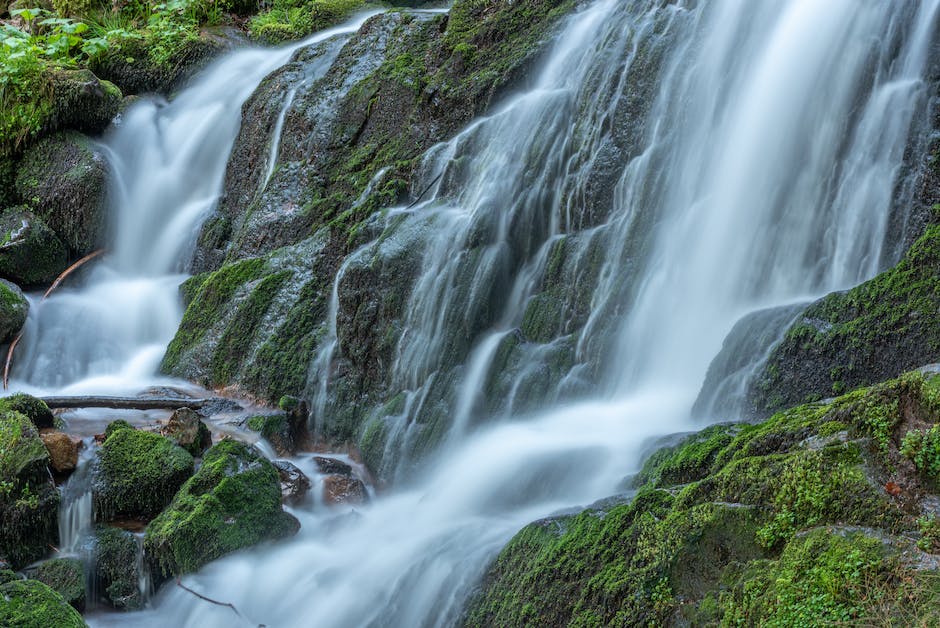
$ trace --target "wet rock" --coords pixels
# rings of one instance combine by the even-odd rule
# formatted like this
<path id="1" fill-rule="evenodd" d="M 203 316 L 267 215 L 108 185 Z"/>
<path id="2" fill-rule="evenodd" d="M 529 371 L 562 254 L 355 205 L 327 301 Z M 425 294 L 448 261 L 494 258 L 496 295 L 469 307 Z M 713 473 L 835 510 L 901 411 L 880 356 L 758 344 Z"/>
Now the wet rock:
<path id="1" fill-rule="evenodd" d="M 206 425 L 202 421 L 199 413 L 189 408 L 181 408 L 173 413 L 165 426 L 161 429 L 161 433 L 172 440 L 191 454 L 198 457 L 206 449 L 211 446 L 211 434 Z"/>
<path id="2" fill-rule="evenodd" d="M 141 552 L 137 537 L 128 531 L 112 527 L 99 526 L 95 532 L 95 574 L 96 588 L 104 602 L 115 608 L 122 610 L 137 610 L 142 608 L 144 602 L 139 589 L 143 566 L 143 562 L 140 558 Z"/>
<path id="3" fill-rule="evenodd" d="M 264 438 L 269 441 L 279 456 L 290 456 L 296 453 L 305 435 L 305 411 L 302 420 L 298 412 L 280 413 L 272 415 L 261 415 L 252 417 L 247 420 L 246 426 L 251 430 L 257 432 Z"/>
<path id="4" fill-rule="evenodd" d="M 77 466 L 79 450 L 79 443 L 75 441 L 68 435 L 60 432 L 50 432 L 39 435 L 49 454 L 50 460 L 50 467 L 55 471 L 61 473 L 74 471 Z"/>
<path id="5" fill-rule="evenodd" d="M 344 475 L 329 475 L 324 478 L 324 499 L 327 504 L 357 504 L 365 502 L 369 499 L 367 490 L 362 481 L 357 478 Z"/>
<path id="6" fill-rule="evenodd" d="M 78 611 L 71 607 L 63 597 L 47 585 L 35 580 L 15 580 L 0 586 L 0 625 L 13 627 L 36 628 L 44 627 L 67 628 L 83 628 L 87 626 Z"/>
<path id="7" fill-rule="evenodd" d="M 106 439 L 98 451 L 98 463 L 93 491 L 93 497 L 98 520 L 106 521 L 121 518 L 137 518 L 148 519 L 157 515 L 172 499 L 178 488 L 193 474 L 194 462 L 192 455 L 167 438 L 157 434 L 134 429 L 122 422 L 113 422 L 106 431 Z"/>
<path id="8" fill-rule="evenodd" d="M 323 474 L 332 474 L 350 476 L 352 475 L 352 467 L 338 459 L 320 456 L 315 456 L 314 460 L 319 470 Z"/>
<path id="9" fill-rule="evenodd" d="M 304 500 L 311 486 L 310 480 L 300 469 L 290 462 L 281 460 L 271 462 L 277 470 L 280 480 L 282 503 L 294 506 L 301 504 Z"/>
<path id="10" fill-rule="evenodd" d="M 45 556 L 58 542 L 58 531 L 57 520 L 59 501 L 59 494 L 52 481 L 48 468 L 49 456 L 36 428 L 26 416 L 18 412 L 6 410 L 0 413 L 0 556 L 7 560 L 14 569 L 20 568 Z"/>
<path id="11" fill-rule="evenodd" d="M 19 206 L 4 210 L 0 215 L 0 276 L 19 285 L 28 287 L 51 283 L 68 266 L 68 253 L 65 245 L 49 227 L 25 206 Z"/>
<path id="12" fill-rule="evenodd" d="M 78 133 L 69 131 L 55 134 L 40 141 L 25 152 L 20 162 L 16 181 L 17 193 L 36 215 L 45 222 L 70 249 L 79 255 L 84 255 L 100 247 L 104 240 L 108 167 L 103 154 L 88 138 Z"/>
<path id="13" fill-rule="evenodd" d="M 224 440 L 208 450 L 198 471 L 180 490 L 169 507 L 147 526 L 144 544 L 155 573 L 164 577 L 194 571 L 207 563 L 228 553 L 267 540 L 279 539 L 296 534 L 300 523 L 292 516 L 282 510 L 280 478 L 275 467 L 254 448 L 233 440 Z"/>
<path id="14" fill-rule="evenodd" d="M 0 279 L 0 344 L 9 343 L 19 332 L 25 323 L 28 314 L 29 304 L 19 287 L 8 281 Z"/>
<path id="15" fill-rule="evenodd" d="M 48 134 L 61 129 L 71 129 L 91 134 L 99 133 L 107 127 L 119 110 L 122 94 L 115 85 L 105 80 L 101 80 L 89 70 L 78 70 L 62 69 L 54 72 L 51 77 L 51 90 L 52 108 L 42 125 L 41 133 Z"/>
<path id="16" fill-rule="evenodd" d="M 82 561 L 74 558 L 61 558 L 47 561 L 28 571 L 28 576 L 47 585 L 63 597 L 67 603 L 80 612 L 84 611 L 86 602 L 85 589 L 85 573 Z"/>

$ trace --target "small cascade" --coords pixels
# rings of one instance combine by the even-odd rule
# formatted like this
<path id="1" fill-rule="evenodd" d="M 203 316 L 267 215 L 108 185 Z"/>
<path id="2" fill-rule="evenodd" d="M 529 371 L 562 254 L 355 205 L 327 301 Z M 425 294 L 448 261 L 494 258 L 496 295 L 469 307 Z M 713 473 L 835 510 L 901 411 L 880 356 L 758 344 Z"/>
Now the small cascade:
<path id="1" fill-rule="evenodd" d="M 91 533 L 93 525 L 93 511 L 92 488 L 95 454 L 95 446 L 92 438 L 85 438 L 83 442 L 76 468 L 64 485 L 60 488 L 61 496 L 59 512 L 59 522 L 60 554 L 72 556 L 82 556 L 87 548 L 88 535 Z"/>

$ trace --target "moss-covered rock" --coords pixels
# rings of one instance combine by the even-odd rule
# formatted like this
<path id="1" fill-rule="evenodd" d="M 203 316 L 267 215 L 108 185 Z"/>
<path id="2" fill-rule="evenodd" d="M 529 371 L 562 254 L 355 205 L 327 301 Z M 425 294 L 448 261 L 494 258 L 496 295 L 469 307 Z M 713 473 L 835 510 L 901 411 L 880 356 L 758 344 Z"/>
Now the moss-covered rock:
<path id="1" fill-rule="evenodd" d="M 48 469 L 48 455 L 36 428 L 28 418 L 19 412 L 5 410 L 0 413 L 0 557 L 7 561 L 15 568 L 19 568 L 46 555 L 58 541 L 57 519 L 59 498 Z"/>
<path id="2" fill-rule="evenodd" d="M 177 490 L 193 473 L 194 461 L 192 455 L 167 438 L 157 434 L 131 428 L 125 424 L 113 429 L 109 428 L 110 432 L 99 450 L 93 494 L 95 513 L 98 521 L 107 521 L 121 517 L 149 519 L 157 515 L 172 499 Z"/>
<path id="3" fill-rule="evenodd" d="M 12 628 L 83 628 L 87 626 L 79 612 L 73 608 L 56 592 L 45 584 L 35 580 L 19 580 L 0 585 L 0 625 Z"/>
<path id="4" fill-rule="evenodd" d="M 829 295 L 809 307 L 787 332 L 782 342 L 774 349 L 762 371 L 751 387 L 750 400 L 756 413 L 763 414 L 809 400 L 829 397 L 865 385 L 895 377 L 906 370 L 940 360 L 940 225 L 933 225 L 916 242 L 897 266 L 848 291 Z"/>
<path id="5" fill-rule="evenodd" d="M 29 571 L 29 577 L 45 584 L 51 588 L 64 598 L 67 603 L 80 612 L 84 611 L 86 600 L 85 590 L 86 578 L 84 566 L 81 560 L 73 558 L 60 558 L 46 561 Z"/>
<path id="6" fill-rule="evenodd" d="M 55 427 L 55 417 L 47 405 L 43 400 L 24 393 L 15 393 L 7 397 L 0 399 L 0 409 L 18 412 L 29 418 L 36 428 L 42 429 Z"/>
<path id="7" fill-rule="evenodd" d="M 189 408 L 181 408 L 173 413 L 165 426 L 161 429 L 161 433 L 196 457 L 200 456 L 204 450 L 211 446 L 211 434 L 208 428 L 202 420 L 202 416 L 197 412 Z"/>
<path id="8" fill-rule="evenodd" d="M 207 451 L 200 469 L 181 489 L 169 507 L 148 525 L 145 534 L 145 549 L 156 573 L 166 576 L 194 571 L 205 564 L 226 554 L 268 540 L 279 539 L 294 534 L 300 526 L 297 520 L 282 510 L 280 483 L 277 470 L 253 447 L 231 440 L 224 440 Z"/>
<path id="9" fill-rule="evenodd" d="M 470 626 L 574 625 L 934 625 L 938 620 L 939 580 L 930 560 L 922 560 L 913 540 L 925 527 L 918 516 L 923 498 L 935 499 L 931 478 L 905 456 L 903 440 L 912 428 L 929 429 L 940 420 L 940 381 L 915 373 L 823 404 L 809 405 L 782 412 L 757 425 L 717 425 L 654 453 L 636 478 L 639 494 L 630 502 L 589 509 L 576 515 L 545 520 L 527 526 L 507 545 L 490 567 L 481 589 L 469 606 L 463 622 Z"/>
<path id="10" fill-rule="evenodd" d="M 0 279 L 0 344 L 9 343 L 18 333 L 25 323 L 29 309 L 29 304 L 19 287 L 8 281 Z"/>
<path id="11" fill-rule="evenodd" d="M 287 456 L 295 454 L 298 445 L 294 427 L 288 414 L 284 413 L 270 415 L 258 415 L 249 418 L 245 424 L 248 429 L 256 432 L 271 443 L 278 455 Z"/>
<path id="12" fill-rule="evenodd" d="M 68 253 L 64 244 L 48 226 L 25 206 L 20 206 L 7 209 L 0 213 L 0 276 L 24 287 L 28 287 L 51 283 L 68 266 Z"/>
<path id="13" fill-rule="evenodd" d="M 88 138 L 78 133 L 70 131 L 55 134 L 45 138 L 29 148 L 24 154 L 20 162 L 16 180 L 17 193 L 36 215 L 47 225 L 78 255 L 84 255 L 98 248 L 104 241 L 108 168 L 104 155 Z"/>
<path id="14" fill-rule="evenodd" d="M 144 562 L 140 560 L 141 550 L 138 539 L 133 533 L 118 528 L 99 526 L 95 532 L 95 571 L 96 589 L 104 602 L 115 608 L 123 610 L 136 610 L 141 608 L 145 601 L 139 589 Z"/>

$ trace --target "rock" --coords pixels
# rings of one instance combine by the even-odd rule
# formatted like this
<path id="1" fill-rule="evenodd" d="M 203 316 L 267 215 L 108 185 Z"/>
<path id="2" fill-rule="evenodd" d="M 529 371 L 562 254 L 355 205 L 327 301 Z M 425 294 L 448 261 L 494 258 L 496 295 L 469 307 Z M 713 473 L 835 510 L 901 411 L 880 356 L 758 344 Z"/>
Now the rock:
<path id="1" fill-rule="evenodd" d="M 48 226 L 25 206 L 19 206 L 4 210 L 0 215 L 0 276 L 19 285 L 27 287 L 51 283 L 68 266 L 68 255 L 65 245 Z"/>
<path id="2" fill-rule="evenodd" d="M 189 408 L 181 408 L 173 413 L 165 426 L 161 429 L 161 433 L 194 456 L 200 456 L 212 443 L 211 434 L 206 426 L 202 421 L 199 413 Z"/>
<path id="3" fill-rule="evenodd" d="M 327 504 L 356 504 L 368 501 L 368 493 L 364 484 L 357 478 L 344 475 L 329 475 L 324 478 L 324 499 Z"/>
<path id="4" fill-rule="evenodd" d="M 284 504 L 295 506 L 301 504 L 304 500 L 311 486 L 311 482 L 303 472 L 293 464 L 287 461 L 279 460 L 271 462 L 277 470 L 280 479 L 281 493 L 281 499 Z"/>
<path id="5" fill-rule="evenodd" d="M 58 543 L 58 528 L 57 521 L 59 497 L 47 468 L 49 457 L 36 428 L 26 416 L 18 412 L 6 410 L 0 413 L 0 556 L 7 560 L 14 569 L 18 569 L 45 556 L 51 547 Z"/>
<path id="6" fill-rule="evenodd" d="M 145 534 L 145 549 L 155 573 L 164 577 L 195 571 L 207 563 L 229 553 L 263 541 L 283 538 L 295 534 L 299 527 L 299 521 L 281 509 L 281 491 L 278 473 L 274 466 L 253 447 L 231 440 L 224 440 L 208 450 L 198 471 L 180 490 L 169 507 L 148 525 Z"/>
<path id="7" fill-rule="evenodd" d="M 26 151 L 20 162 L 16 182 L 18 194 L 37 216 L 47 224 L 68 247 L 78 255 L 85 255 L 100 247 L 104 241 L 104 232 L 106 221 L 106 199 L 109 170 L 104 154 L 86 137 L 77 132 L 67 131 L 44 138 Z"/>
<path id="8" fill-rule="evenodd" d="M 20 579 L 20 577 L 14 572 L 6 568 L 2 568 L 4 569 L 0 569 L 0 585 Z"/>
<path id="9" fill-rule="evenodd" d="M 92 134 L 99 133 L 107 127 L 119 110 L 122 94 L 114 84 L 100 79 L 88 70 L 58 69 L 52 73 L 50 80 L 52 105 L 50 113 L 43 122 L 40 132 L 45 135 L 61 129 L 71 129 Z"/>
<path id="10" fill-rule="evenodd" d="M 87 626 L 79 612 L 69 605 L 63 597 L 45 584 L 35 580 L 17 580 L 0 585 L 0 625 L 12 627 L 33 628 L 83 628 Z"/>
<path id="11" fill-rule="evenodd" d="M 50 460 L 50 467 L 55 471 L 61 473 L 74 471 L 78 462 L 79 444 L 66 434 L 59 432 L 50 432 L 39 435 L 49 454 Z"/>
<path id="12" fill-rule="evenodd" d="M 115 608 L 123 610 L 137 610 L 143 607 L 144 602 L 139 589 L 139 584 L 142 574 L 143 562 L 140 558 L 140 549 L 137 537 L 130 532 L 118 528 L 99 526 L 95 532 L 96 543 L 95 550 L 95 574 L 96 588 L 104 602 Z"/>
<path id="13" fill-rule="evenodd" d="M 6 409 L 21 413 L 29 419 L 37 429 L 43 429 L 55 427 L 55 417 L 43 400 L 24 393 L 16 393 L 7 397 L 0 399 L 0 409 L 6 410 Z"/>
<path id="14" fill-rule="evenodd" d="M 80 612 L 84 611 L 86 602 L 85 589 L 85 573 L 82 561 L 74 558 L 62 558 L 46 561 L 29 571 L 28 576 L 47 585 L 63 597 L 67 603 Z"/>
<path id="15" fill-rule="evenodd" d="M 351 476 L 353 471 L 351 466 L 337 459 L 320 456 L 315 456 L 314 460 L 321 474 L 334 474 Z"/>
<path id="16" fill-rule="evenodd" d="M 8 281 L 0 279 L 0 344 L 9 343 L 19 333 L 26 321 L 29 309 L 29 304 L 19 287 Z"/>
<path id="17" fill-rule="evenodd" d="M 300 418 L 300 413 L 296 412 L 254 416 L 247 420 L 246 425 L 250 430 L 257 432 L 264 438 L 269 441 L 279 456 L 290 456 L 295 454 L 305 434 L 305 427 L 302 422 L 306 419 L 305 404 L 304 405 L 303 419 Z"/>
<path id="18" fill-rule="evenodd" d="M 194 464 L 193 456 L 164 436 L 131 428 L 114 421 L 106 431 L 106 439 L 99 450 L 93 496 L 97 518 L 103 522 L 119 518 L 133 518 L 148 519 L 157 515 L 172 499 L 178 488 L 193 474 Z"/>

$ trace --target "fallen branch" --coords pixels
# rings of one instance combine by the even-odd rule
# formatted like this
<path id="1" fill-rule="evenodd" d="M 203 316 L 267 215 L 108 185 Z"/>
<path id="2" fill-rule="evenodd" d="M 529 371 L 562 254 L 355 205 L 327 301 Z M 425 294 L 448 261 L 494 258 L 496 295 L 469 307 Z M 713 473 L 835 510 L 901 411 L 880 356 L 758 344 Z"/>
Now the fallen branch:
<path id="1" fill-rule="evenodd" d="M 45 300 L 69 275 L 89 261 L 96 258 L 104 253 L 105 249 L 100 249 L 85 256 L 71 265 L 58 276 L 43 295 L 41 301 Z M 20 331 L 11 343 L 7 353 L 3 375 L 3 390 L 8 389 L 9 375 L 13 356 L 15 349 L 23 335 L 23 330 Z"/>
<path id="2" fill-rule="evenodd" d="M 45 397 L 41 398 L 50 409 L 103 408 L 123 410 L 154 410 L 165 409 L 174 410 L 182 408 L 198 409 L 216 401 L 210 398 L 194 399 L 171 397 L 152 397 L 148 398 L 134 397 L 94 396 L 62 396 L 60 397 Z"/>
<path id="3" fill-rule="evenodd" d="M 405 210 L 409 210 L 417 206 L 422 199 L 427 193 L 443 176 L 444 172 L 442 171 L 419 195 L 414 202 L 409 205 Z"/>
<path id="4" fill-rule="evenodd" d="M 198 598 L 216 605 L 230 608 L 237 615 L 241 618 L 242 616 L 235 606 L 230 603 L 217 601 L 197 592 L 181 583 L 181 578 L 177 576 L 176 582 L 177 586 L 190 593 Z"/>

